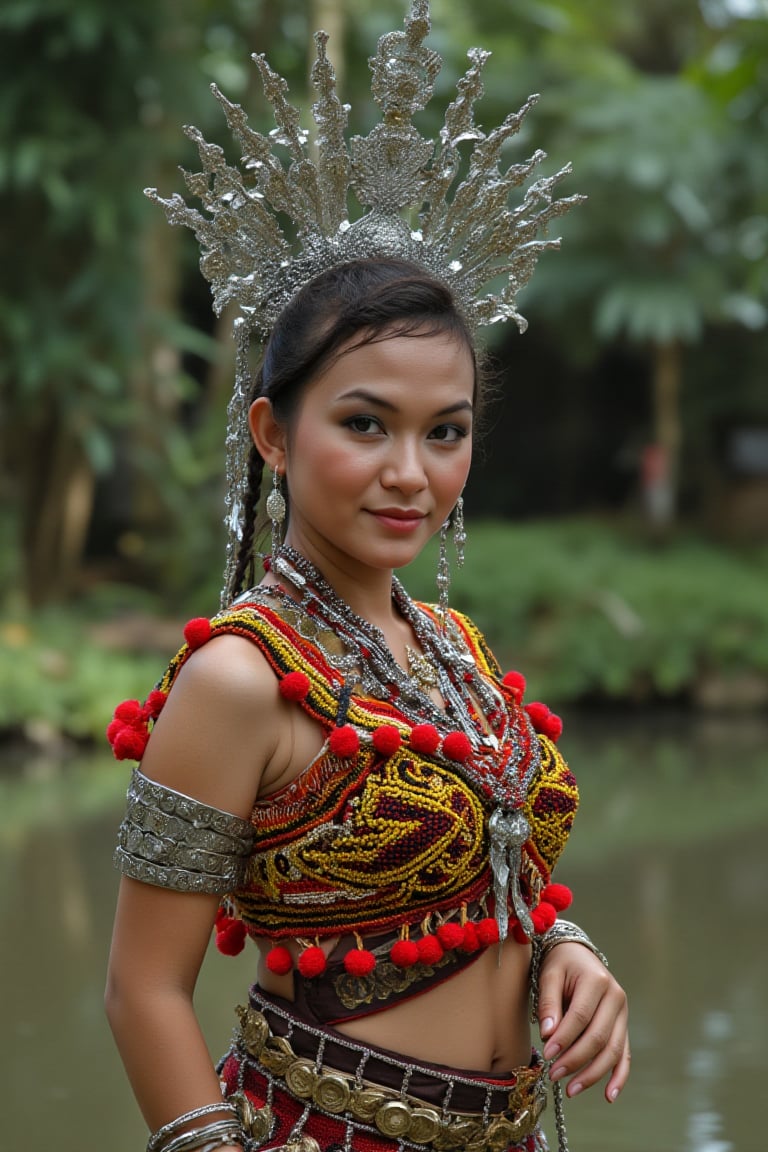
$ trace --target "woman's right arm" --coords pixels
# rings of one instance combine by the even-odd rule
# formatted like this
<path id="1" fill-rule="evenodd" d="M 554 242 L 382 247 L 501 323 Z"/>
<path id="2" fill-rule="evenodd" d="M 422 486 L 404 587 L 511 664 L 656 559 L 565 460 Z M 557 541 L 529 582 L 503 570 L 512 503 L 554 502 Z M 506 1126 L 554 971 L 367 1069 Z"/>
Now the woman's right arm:
<path id="1" fill-rule="evenodd" d="M 106 1002 L 108 1018 L 135 1094 L 150 1130 L 155 1130 L 187 1111 L 220 1101 L 222 1092 L 193 1008 L 194 988 L 210 937 L 219 899 L 216 895 L 181 893 L 122 877 L 109 962 Z M 263 773 L 272 765 L 280 740 L 285 705 L 279 695 L 277 680 L 258 649 L 242 638 L 222 635 L 194 654 L 179 674 L 153 732 L 142 763 L 142 773 L 157 782 L 243 819 L 249 818 Z M 215 1115 L 197 1123 L 208 1123 Z"/>

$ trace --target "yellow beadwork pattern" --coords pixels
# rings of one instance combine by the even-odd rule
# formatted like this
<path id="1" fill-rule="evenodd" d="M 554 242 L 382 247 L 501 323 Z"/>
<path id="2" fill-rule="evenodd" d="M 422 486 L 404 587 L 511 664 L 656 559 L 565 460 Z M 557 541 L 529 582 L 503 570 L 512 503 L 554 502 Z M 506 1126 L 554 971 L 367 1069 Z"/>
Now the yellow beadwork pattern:
<path id="1" fill-rule="evenodd" d="M 484 808 L 469 786 L 454 773 L 402 750 L 366 775 L 341 823 L 327 821 L 327 808 L 321 825 L 291 842 L 259 853 L 250 893 L 237 893 L 237 900 L 245 917 L 273 928 L 291 921 L 297 934 L 307 922 L 308 907 L 332 901 L 334 918 L 353 923 L 362 905 L 375 902 L 377 917 L 402 916 L 405 908 L 414 919 L 434 910 L 436 900 L 443 904 L 459 904 L 469 890 L 486 885 Z"/>
<path id="2" fill-rule="evenodd" d="M 454 916 L 463 905 L 483 906 L 492 890 L 486 823 L 495 801 L 439 749 L 430 755 L 409 746 L 412 723 L 399 711 L 396 699 L 380 700 L 348 686 L 333 660 L 344 655 L 339 638 L 295 604 L 255 593 L 252 600 L 212 618 L 210 634 L 233 633 L 255 642 L 282 681 L 292 673 L 302 673 L 306 690 L 295 702 L 325 730 L 326 748 L 298 778 L 273 796 L 257 801 L 251 818 L 258 834 L 245 885 L 231 898 L 252 933 L 274 939 L 328 936 L 351 932 L 367 933 L 420 924 L 426 916 Z M 452 611 L 449 623 L 457 645 L 468 651 L 481 674 L 494 684 L 508 717 L 504 741 L 514 741 L 521 758 L 516 769 L 524 783 L 523 810 L 533 831 L 523 850 L 522 885 L 534 904 L 565 845 L 578 803 L 576 783 L 553 742 L 534 733 L 527 715 L 501 680 L 499 669 L 480 632 L 466 617 Z M 485 746 L 473 752 L 474 780 L 490 779 L 503 761 L 505 743 L 497 752 Z M 355 730 L 360 747 L 347 758 L 332 754 L 327 741 L 340 723 Z M 376 750 L 375 733 L 382 725 L 398 730 L 400 745 L 388 754 Z M 191 650 L 185 645 L 173 660 L 159 687 L 167 692 Z"/>

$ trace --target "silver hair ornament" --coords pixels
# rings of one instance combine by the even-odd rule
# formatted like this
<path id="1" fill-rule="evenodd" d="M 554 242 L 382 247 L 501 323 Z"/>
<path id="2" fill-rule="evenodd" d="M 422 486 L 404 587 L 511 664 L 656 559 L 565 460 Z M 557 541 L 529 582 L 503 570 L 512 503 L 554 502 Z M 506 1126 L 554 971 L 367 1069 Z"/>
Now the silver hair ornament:
<path id="1" fill-rule="evenodd" d="M 349 108 L 337 99 L 335 74 L 326 54 L 327 33 L 318 31 L 311 80 L 317 99 L 312 107 L 317 146 L 310 145 L 308 131 L 300 126 L 300 111 L 286 100 L 288 85 L 260 53 L 253 56 L 277 125 L 267 136 L 250 128 L 245 111 L 211 85 L 241 152 L 240 167 L 229 165 L 221 147 L 207 142 L 195 126 L 184 132 L 197 145 L 203 171 L 184 174 L 189 191 L 201 201 L 204 213 L 190 207 L 178 193 L 165 200 L 152 188 L 146 194 L 164 206 L 169 222 L 192 228 L 201 247 L 201 271 L 210 282 L 217 315 L 230 303 L 239 308 L 237 378 L 227 437 L 227 523 L 229 531 L 227 578 L 231 581 L 242 520 L 247 453 L 250 443 L 242 421 L 250 386 L 247 352 L 250 339 L 265 342 L 283 308 L 307 282 L 326 270 L 360 257 L 396 257 L 414 262 L 448 286 L 471 329 L 512 319 L 523 332 L 527 323 L 516 308 L 516 295 L 529 280 L 541 251 L 559 247 L 559 239 L 542 236 L 550 222 L 584 197 L 554 198 L 555 188 L 571 166 L 531 181 L 512 207 L 509 194 L 526 184 L 545 154 L 538 150 L 523 162 L 500 167 L 502 145 L 517 133 L 536 96 L 487 135 L 474 124 L 474 106 L 483 93 L 481 74 L 490 53 L 474 47 L 468 51 L 470 66 L 460 81 L 436 139 L 426 139 L 411 122 L 429 103 L 442 61 L 424 42 L 430 30 L 429 0 L 412 0 L 403 30 L 383 34 L 370 62 L 372 95 L 382 117 L 367 135 L 345 139 Z M 460 176 L 461 144 L 472 145 L 465 175 Z M 348 205 L 354 198 L 360 213 L 351 220 Z M 491 281 L 502 281 L 498 292 L 483 291 Z"/>

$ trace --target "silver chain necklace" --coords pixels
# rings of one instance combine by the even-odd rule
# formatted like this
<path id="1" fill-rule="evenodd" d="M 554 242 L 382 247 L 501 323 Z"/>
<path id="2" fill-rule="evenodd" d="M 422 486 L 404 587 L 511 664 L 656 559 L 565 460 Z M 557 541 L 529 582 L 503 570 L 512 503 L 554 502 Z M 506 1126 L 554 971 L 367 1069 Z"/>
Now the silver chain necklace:
<path id="1" fill-rule="evenodd" d="M 392 596 L 396 609 L 413 630 L 422 652 L 413 654 L 434 671 L 435 685 L 446 705 L 443 710 L 425 690 L 421 678 L 408 673 L 394 658 L 380 629 L 355 613 L 337 594 L 311 562 L 289 546 L 283 545 L 272 563 L 272 570 L 289 581 L 301 594 L 301 606 L 316 620 L 321 619 L 345 644 L 353 657 L 335 659 L 338 669 L 358 679 L 365 693 L 381 699 L 395 699 L 406 718 L 415 722 L 429 721 L 444 729 L 447 720 L 465 733 L 475 749 L 482 747 L 498 748 L 498 737 L 492 729 L 492 722 L 506 714 L 502 695 L 479 675 L 474 659 L 454 626 L 444 635 L 432 619 L 411 600 L 397 577 L 393 577 Z"/>
<path id="2" fill-rule="evenodd" d="M 530 724 L 511 718 L 502 694 L 478 673 L 475 661 L 452 620 L 444 631 L 410 599 L 397 578 L 393 576 L 392 597 L 397 610 L 410 625 L 422 650 L 418 655 L 435 669 L 438 687 L 446 708 L 442 710 L 414 677 L 408 674 L 396 661 L 381 630 L 355 613 L 337 594 L 310 561 L 285 544 L 272 559 L 271 570 L 287 579 L 301 595 L 300 607 L 315 627 L 321 623 L 343 642 L 347 655 L 335 655 L 324 649 L 328 662 L 345 676 L 343 695 L 348 700 L 358 681 L 366 694 L 395 702 L 405 718 L 415 723 L 431 721 L 444 730 L 447 721 L 462 729 L 474 750 L 468 762 L 455 764 L 457 772 L 493 800 L 495 807 L 488 821 L 490 866 L 492 871 L 495 912 L 501 942 L 507 937 L 509 900 L 527 936 L 533 935 L 533 922 L 519 884 L 523 847 L 531 832 L 522 807 L 530 783 L 540 764 L 538 744 Z M 286 590 L 274 585 L 263 590 L 269 595 L 293 599 Z"/>

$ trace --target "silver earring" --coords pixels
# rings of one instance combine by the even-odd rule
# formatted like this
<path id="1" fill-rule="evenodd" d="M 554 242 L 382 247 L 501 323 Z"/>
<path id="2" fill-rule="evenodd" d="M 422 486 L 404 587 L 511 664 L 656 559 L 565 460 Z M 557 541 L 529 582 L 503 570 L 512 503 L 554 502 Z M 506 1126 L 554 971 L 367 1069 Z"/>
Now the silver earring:
<path id="1" fill-rule="evenodd" d="M 458 567 L 464 566 L 464 550 L 467 538 L 464 525 L 463 508 L 463 497 L 460 495 L 451 514 L 442 525 L 440 531 L 439 556 L 436 582 L 438 589 L 438 612 L 441 624 L 444 630 L 449 605 L 448 592 L 451 582 L 448 555 L 448 533 L 452 527 Z"/>
<path id="2" fill-rule="evenodd" d="M 281 477 L 276 467 L 273 472 L 273 487 L 266 501 L 266 511 L 271 523 L 271 540 L 272 558 L 276 556 L 282 544 L 282 528 L 286 515 L 286 503 L 281 490 Z"/>
<path id="3" fill-rule="evenodd" d="M 444 521 L 440 530 L 439 553 L 436 582 L 438 589 L 438 613 L 441 627 L 444 631 L 448 605 L 448 591 L 450 584 L 450 570 L 447 552 L 448 533 L 450 526 L 450 518 Z"/>
<path id="4" fill-rule="evenodd" d="M 451 518 L 453 526 L 453 533 L 456 556 L 458 566 L 462 567 L 464 563 L 464 548 L 466 543 L 467 537 L 464 524 L 464 511 L 463 496 L 459 495 L 458 499 Z"/>

